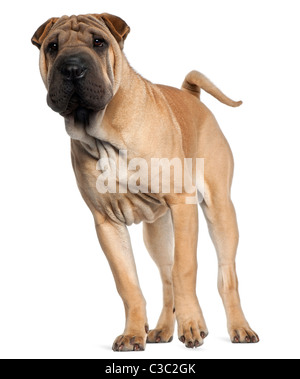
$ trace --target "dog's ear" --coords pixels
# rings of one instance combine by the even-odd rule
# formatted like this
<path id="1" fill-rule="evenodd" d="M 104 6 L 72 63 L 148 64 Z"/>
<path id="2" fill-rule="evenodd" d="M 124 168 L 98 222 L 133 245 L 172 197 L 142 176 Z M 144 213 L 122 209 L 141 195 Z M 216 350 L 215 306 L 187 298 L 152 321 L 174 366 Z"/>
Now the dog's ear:
<path id="1" fill-rule="evenodd" d="M 31 40 L 32 43 L 40 49 L 43 42 L 47 36 L 53 26 L 58 19 L 59 18 L 50 18 L 50 19 L 40 26 L 34 34 Z"/>
<path id="2" fill-rule="evenodd" d="M 108 28 L 119 44 L 121 49 L 123 49 L 124 43 L 125 40 L 130 31 L 130 27 L 127 25 L 125 21 L 118 17 L 110 14 L 104 13 L 101 14 L 97 14 L 93 16 L 97 18 L 98 19 L 102 19 L 105 23 Z"/>

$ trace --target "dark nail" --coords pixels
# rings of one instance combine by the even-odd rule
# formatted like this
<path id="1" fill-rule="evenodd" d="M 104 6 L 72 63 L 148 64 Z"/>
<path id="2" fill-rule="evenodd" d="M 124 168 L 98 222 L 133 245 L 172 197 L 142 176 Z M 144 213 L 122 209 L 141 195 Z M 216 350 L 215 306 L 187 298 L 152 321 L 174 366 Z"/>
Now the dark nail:
<path id="1" fill-rule="evenodd" d="M 191 341 L 189 341 L 187 345 L 188 348 L 193 348 L 194 346 L 193 342 Z"/>
<path id="2" fill-rule="evenodd" d="M 178 339 L 183 343 L 185 342 L 185 338 L 186 337 L 182 336 Z"/>
<path id="3" fill-rule="evenodd" d="M 172 335 L 168 341 L 168 343 L 169 343 L 173 341 L 173 337 Z"/>

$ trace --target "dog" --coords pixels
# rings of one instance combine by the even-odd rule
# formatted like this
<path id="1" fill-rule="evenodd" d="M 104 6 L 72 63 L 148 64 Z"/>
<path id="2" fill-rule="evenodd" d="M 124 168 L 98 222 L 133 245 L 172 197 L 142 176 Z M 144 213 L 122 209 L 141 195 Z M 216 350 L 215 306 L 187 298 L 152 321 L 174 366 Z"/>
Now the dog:
<path id="1" fill-rule="evenodd" d="M 145 349 L 146 343 L 172 342 L 176 319 L 179 339 L 187 348 L 196 348 L 202 345 L 208 331 L 196 294 L 198 211 L 197 196 L 202 197 L 199 202 L 207 221 L 209 232 L 217 252 L 218 260 L 218 287 L 226 312 L 229 336 L 233 343 L 258 343 L 259 338 L 249 325 L 241 308 L 235 262 L 239 235 L 235 211 L 230 195 L 233 172 L 233 158 L 229 145 L 210 110 L 200 100 L 200 90 L 204 90 L 225 104 L 234 107 L 242 104 L 227 97 L 201 73 L 193 71 L 186 76 L 181 89 L 153 84 L 135 72 L 129 64 L 123 52 L 124 42 L 131 30 L 125 21 L 116 16 L 103 13 L 49 19 L 37 29 L 30 41 L 40 49 L 40 72 L 47 91 L 47 102 L 50 107 L 64 117 L 66 130 L 71 138 L 72 163 L 80 192 L 93 215 L 98 238 L 112 270 L 118 292 L 125 304 L 126 324 L 123 334 L 116 338 L 112 347 L 114 351 L 137 351 Z M 146 303 L 140 288 L 127 225 L 143 222 L 143 234 L 146 247 L 159 269 L 163 285 L 163 308 L 155 330 L 149 330 L 146 312 Z M 161 165 L 156 176 L 158 191 L 151 190 L 148 179 L 153 179 L 152 173 L 140 174 L 139 180 L 130 179 L 135 190 L 128 191 L 130 182 L 123 179 L 134 172 L 138 162 L 151 163 L 153 158 L 183 162 L 187 158 L 193 163 L 199 158 L 205 160 L 205 169 L 195 170 L 194 166 L 188 171 L 192 185 L 180 191 L 174 174 L 170 180 L 172 188 L 167 192 L 162 190 Z M 125 164 L 126 170 L 116 175 L 116 168 Z M 198 173 L 203 180 L 203 185 L 195 186 Z M 108 181 L 108 187 L 117 191 L 101 191 Z M 187 171 L 179 168 L 181 174 Z M 129 160 L 132 166 L 126 166 Z"/>

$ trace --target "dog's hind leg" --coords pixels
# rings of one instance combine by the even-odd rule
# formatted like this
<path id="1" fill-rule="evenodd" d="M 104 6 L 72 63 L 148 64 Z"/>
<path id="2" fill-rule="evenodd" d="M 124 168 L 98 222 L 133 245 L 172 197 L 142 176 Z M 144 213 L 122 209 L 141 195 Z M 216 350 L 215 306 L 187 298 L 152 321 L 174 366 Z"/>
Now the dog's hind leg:
<path id="1" fill-rule="evenodd" d="M 144 241 L 147 249 L 152 258 L 157 265 L 161 276 L 163 287 L 163 308 L 159 319 L 156 328 L 150 331 L 148 335 L 147 342 L 151 343 L 166 342 L 172 342 L 175 320 L 174 297 L 173 292 L 172 273 L 174 257 L 174 237 L 172 220 L 170 210 L 164 215 L 153 223 L 143 223 L 143 229 Z"/>
<path id="2" fill-rule="evenodd" d="M 230 148 L 217 123 L 214 117 L 208 117 L 206 121 L 202 126 L 202 132 L 199 142 L 199 150 L 198 155 L 205 158 L 205 181 L 204 200 L 201 204 L 205 216 L 207 221 L 209 232 L 217 252 L 218 260 L 218 288 L 226 311 L 228 327 L 228 331 L 232 342 L 237 343 L 254 343 L 260 341 L 255 332 L 251 329 L 245 317 L 241 306 L 238 288 L 238 282 L 235 261 L 239 236 L 235 210 L 231 198 L 230 191 L 233 174 L 233 158 Z"/>

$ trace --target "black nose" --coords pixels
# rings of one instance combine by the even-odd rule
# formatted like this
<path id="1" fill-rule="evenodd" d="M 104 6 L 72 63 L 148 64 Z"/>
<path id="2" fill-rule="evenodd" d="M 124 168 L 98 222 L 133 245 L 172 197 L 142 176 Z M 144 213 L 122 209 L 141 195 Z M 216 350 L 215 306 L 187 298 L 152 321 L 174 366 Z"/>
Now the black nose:
<path id="1" fill-rule="evenodd" d="M 80 79 L 84 77 L 86 72 L 86 68 L 84 66 L 78 58 L 74 58 L 67 60 L 62 66 L 61 71 L 62 75 L 68 80 L 75 80 Z"/>

